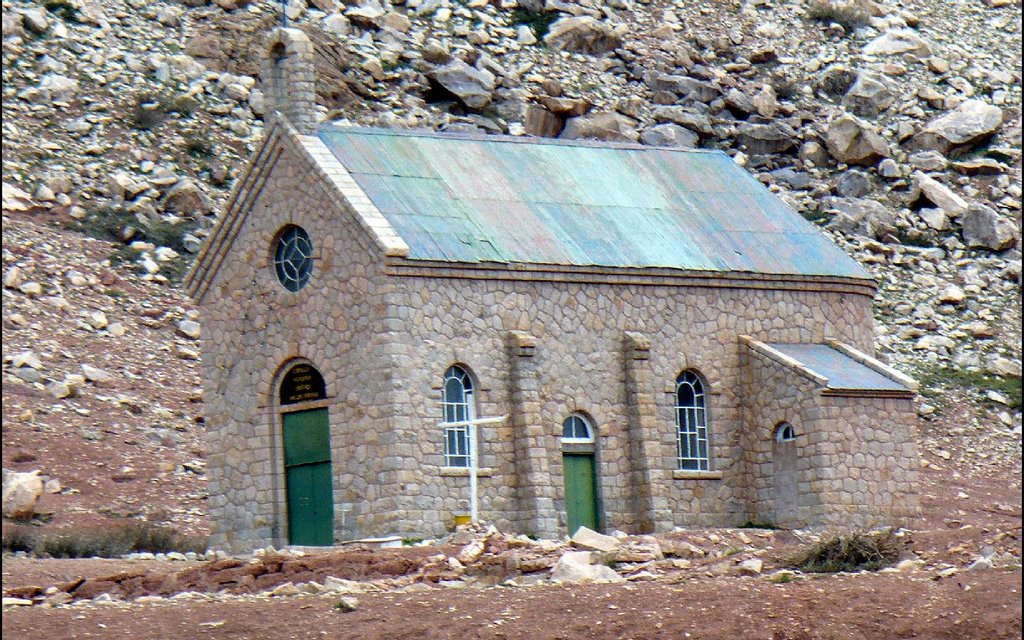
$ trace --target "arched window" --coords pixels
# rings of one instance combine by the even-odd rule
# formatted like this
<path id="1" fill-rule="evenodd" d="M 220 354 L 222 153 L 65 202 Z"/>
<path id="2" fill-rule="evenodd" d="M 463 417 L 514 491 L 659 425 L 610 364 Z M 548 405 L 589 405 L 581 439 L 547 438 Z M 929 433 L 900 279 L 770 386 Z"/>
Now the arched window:
<path id="1" fill-rule="evenodd" d="M 776 426 L 775 433 L 775 440 L 780 443 L 789 442 L 796 440 L 796 435 L 794 427 L 789 422 L 781 422 Z"/>
<path id="2" fill-rule="evenodd" d="M 676 383 L 676 406 L 677 448 L 678 470 L 704 471 L 709 470 L 710 459 L 704 386 L 698 375 L 692 371 L 684 371 L 678 377 Z"/>
<path id="3" fill-rule="evenodd" d="M 594 442 L 593 430 L 587 418 L 582 415 L 577 413 L 569 416 L 563 423 L 563 427 L 562 442 L 568 444 L 588 444 Z"/>
<path id="4" fill-rule="evenodd" d="M 469 426 L 465 423 L 475 419 L 475 409 L 473 399 L 473 383 L 468 373 L 460 366 L 451 366 L 444 375 L 442 398 L 443 422 L 449 424 L 445 428 L 445 465 L 452 467 L 468 467 L 470 463 L 470 449 Z"/>

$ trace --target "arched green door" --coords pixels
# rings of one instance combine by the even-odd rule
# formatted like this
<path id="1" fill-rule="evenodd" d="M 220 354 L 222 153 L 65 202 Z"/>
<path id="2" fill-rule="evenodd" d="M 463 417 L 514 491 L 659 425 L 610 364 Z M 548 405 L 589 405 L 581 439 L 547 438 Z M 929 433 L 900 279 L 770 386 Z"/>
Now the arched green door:
<path id="1" fill-rule="evenodd" d="M 565 494 L 565 505 L 569 536 L 572 536 L 582 525 L 595 531 L 599 528 L 594 453 L 563 453 L 563 467 Z"/>
<path id="2" fill-rule="evenodd" d="M 283 432 L 289 531 L 288 536 L 289 544 L 305 546 L 329 546 L 333 544 L 333 499 L 328 411 L 324 408 L 283 414 Z"/>

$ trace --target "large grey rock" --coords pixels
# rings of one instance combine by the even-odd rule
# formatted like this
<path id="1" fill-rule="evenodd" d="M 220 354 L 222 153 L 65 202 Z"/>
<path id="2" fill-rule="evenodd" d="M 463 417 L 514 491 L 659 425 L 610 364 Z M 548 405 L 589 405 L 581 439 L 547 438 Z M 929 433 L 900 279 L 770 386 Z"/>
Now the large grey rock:
<path id="1" fill-rule="evenodd" d="M 165 193 L 162 199 L 163 208 L 168 211 L 183 214 L 204 214 L 210 211 L 211 207 L 206 197 L 195 182 L 188 178 L 184 178 L 179 181 Z"/>
<path id="2" fill-rule="evenodd" d="M 967 151 L 994 134 L 1002 124 L 1003 113 L 1000 108 L 986 103 L 980 100 L 968 100 L 952 111 L 930 122 L 912 139 L 912 143 L 916 148 L 937 150 L 947 154 L 955 154 Z"/>
<path id="3" fill-rule="evenodd" d="M 851 170 L 841 174 L 837 181 L 836 188 L 837 193 L 842 197 L 855 198 L 859 198 L 868 195 L 872 189 L 872 185 L 869 175 L 862 171 L 856 170 Z"/>
<path id="4" fill-rule="evenodd" d="M 722 95 L 721 90 L 712 82 L 680 75 L 658 75 L 648 80 L 648 84 L 654 91 L 666 91 L 682 98 L 701 103 L 708 103 Z M 755 108 L 751 105 L 751 109 Z"/>
<path id="5" fill-rule="evenodd" d="M 7 469 L 2 469 L 2 511 L 3 517 L 22 519 L 31 517 L 34 513 L 36 504 L 44 489 L 44 485 L 37 469 L 26 473 L 13 472 Z"/>
<path id="6" fill-rule="evenodd" d="M 868 55 L 885 56 L 909 53 L 922 57 L 926 57 L 932 55 L 932 46 L 915 31 L 908 29 L 893 29 L 882 34 L 870 42 L 864 47 L 863 52 Z"/>
<path id="7" fill-rule="evenodd" d="M 545 43 L 553 49 L 597 55 L 612 51 L 622 46 L 622 37 L 626 32 L 628 28 L 624 25 L 613 26 L 605 22 L 589 16 L 562 18 L 551 25 L 545 39 Z"/>
<path id="8" fill-rule="evenodd" d="M 41 100 L 45 102 L 66 102 L 72 98 L 78 92 L 79 86 L 78 80 L 54 73 L 44 75 L 38 87 L 38 95 Z"/>
<path id="9" fill-rule="evenodd" d="M 911 203 L 916 204 L 923 200 L 931 203 L 954 217 L 959 217 L 967 212 L 968 204 L 965 200 L 943 184 L 920 171 L 916 171 L 912 174 L 913 182 L 913 188 L 911 194 Z"/>
<path id="10" fill-rule="evenodd" d="M 984 205 L 978 204 L 971 204 L 961 219 L 963 227 L 963 239 L 968 246 L 985 248 L 997 251 L 1007 249 L 1015 245 L 1019 236 L 1017 225 L 1011 220 L 999 215 L 996 211 Z"/>
<path id="11" fill-rule="evenodd" d="M 591 139 L 616 142 L 635 142 L 639 140 L 639 134 L 636 130 L 636 124 L 634 120 L 623 115 L 610 112 L 599 112 L 568 119 L 565 128 L 560 137 L 564 139 Z"/>
<path id="12" fill-rule="evenodd" d="M 538 137 L 555 138 L 560 134 L 564 127 L 564 120 L 560 117 L 542 106 L 530 104 L 525 107 L 524 111 L 523 124 L 527 134 Z"/>
<path id="13" fill-rule="evenodd" d="M 607 565 L 591 565 L 591 551 L 579 551 L 564 553 L 552 569 L 551 579 L 563 582 L 574 582 L 578 583 L 593 582 L 622 582 L 626 580 Z"/>
<path id="14" fill-rule="evenodd" d="M 776 122 L 771 124 L 762 124 L 744 123 L 739 126 L 737 132 L 737 140 L 746 147 L 748 153 L 756 155 L 775 154 L 783 153 L 797 146 L 797 134 L 791 127 L 783 123 Z"/>
<path id="15" fill-rule="evenodd" d="M 875 164 L 881 159 L 890 156 L 891 152 L 889 146 L 874 127 L 851 115 L 847 114 L 832 122 L 829 127 L 826 138 L 826 145 L 831 155 L 840 162 L 870 166 Z"/>
<path id="16" fill-rule="evenodd" d="M 706 114 L 700 113 L 692 109 L 680 106 L 663 106 L 655 109 L 652 114 L 655 121 L 660 123 L 665 122 L 672 122 L 697 133 L 703 138 L 713 137 L 714 133 L 710 120 Z"/>
<path id="17" fill-rule="evenodd" d="M 695 132 L 673 123 L 663 123 L 644 129 L 641 133 L 641 141 L 645 144 L 653 146 L 680 148 L 695 148 L 699 146 L 699 136 Z"/>
<path id="18" fill-rule="evenodd" d="M 848 198 L 837 198 L 829 200 L 828 207 L 836 214 L 827 226 L 852 236 L 859 236 L 882 240 L 895 232 L 896 217 L 887 207 L 873 200 Z"/>
<path id="19" fill-rule="evenodd" d="M 495 76 L 488 71 L 472 67 L 458 58 L 451 62 L 428 73 L 429 77 L 453 94 L 467 106 L 472 109 L 479 109 L 485 107 L 491 102 L 495 86 Z"/>
<path id="20" fill-rule="evenodd" d="M 49 28 L 50 22 L 47 16 L 47 11 L 41 7 L 32 7 L 34 8 L 22 9 L 17 12 L 21 14 L 24 26 L 34 33 L 39 34 L 45 33 Z"/>
<path id="21" fill-rule="evenodd" d="M 896 97 L 883 78 L 862 72 L 844 96 L 843 105 L 847 110 L 856 115 L 866 117 L 875 117 L 892 105 Z"/>
<path id="22" fill-rule="evenodd" d="M 571 541 L 576 546 L 603 552 L 609 552 L 619 547 L 621 543 L 620 540 L 614 537 L 598 533 L 586 527 L 580 527 L 572 537 Z"/>
<path id="23" fill-rule="evenodd" d="M 935 151 L 921 151 L 910 155 L 908 159 L 909 164 L 915 169 L 932 172 L 945 170 L 949 166 L 949 162 L 942 154 Z"/>

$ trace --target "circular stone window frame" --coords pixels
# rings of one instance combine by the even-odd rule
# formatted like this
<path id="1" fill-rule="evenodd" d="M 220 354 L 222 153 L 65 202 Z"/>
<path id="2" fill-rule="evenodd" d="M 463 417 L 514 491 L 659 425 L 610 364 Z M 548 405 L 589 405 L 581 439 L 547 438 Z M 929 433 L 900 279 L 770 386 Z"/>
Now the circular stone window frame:
<path id="1" fill-rule="evenodd" d="M 272 254 L 271 258 L 274 272 L 278 283 L 286 290 L 292 293 L 297 293 L 307 286 L 313 274 L 315 260 L 313 242 L 307 231 L 301 226 L 294 224 L 287 224 L 278 231 L 272 244 Z M 282 257 L 287 248 L 287 244 L 292 244 L 291 252 L 299 251 L 300 261 L 297 266 L 294 261 L 295 253 Z M 286 264 L 292 268 L 293 274 L 286 271 Z M 304 251 L 302 245 L 305 245 Z"/>

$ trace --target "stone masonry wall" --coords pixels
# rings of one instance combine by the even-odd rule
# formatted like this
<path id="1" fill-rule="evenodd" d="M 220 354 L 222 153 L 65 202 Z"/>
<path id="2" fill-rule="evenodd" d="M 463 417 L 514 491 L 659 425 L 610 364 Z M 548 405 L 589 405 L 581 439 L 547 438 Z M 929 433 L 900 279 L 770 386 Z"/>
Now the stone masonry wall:
<path id="1" fill-rule="evenodd" d="M 287 541 L 287 520 L 277 382 L 286 367 L 301 358 L 314 365 L 326 379 L 328 401 L 290 406 L 288 410 L 328 406 L 332 433 L 336 532 L 351 538 L 361 511 L 377 496 L 376 474 L 384 463 L 380 451 L 390 443 L 386 429 L 388 420 L 381 407 L 387 407 L 392 372 L 381 368 L 375 350 L 388 340 L 383 330 L 382 277 L 378 250 L 350 212 L 346 213 L 328 191 L 307 156 L 284 144 L 279 156 L 264 160 L 265 179 L 250 188 L 257 197 L 201 305 L 204 399 L 208 429 L 210 512 L 215 530 L 210 544 L 242 551 Z M 297 293 L 286 291 L 276 279 L 272 260 L 278 231 L 289 222 L 303 227 L 313 240 L 315 263 L 309 284 Z"/>
<path id="2" fill-rule="evenodd" d="M 604 528 L 632 530 L 647 528 L 631 478 L 647 476 L 664 479 L 652 498 L 641 496 L 640 503 L 667 505 L 673 525 L 737 525 L 746 518 L 748 480 L 743 458 L 743 398 L 739 334 L 749 333 L 771 342 L 820 342 L 832 337 L 872 351 L 871 300 L 868 296 L 820 292 L 605 284 L 599 280 L 581 283 L 395 276 L 395 286 L 388 305 L 388 319 L 403 322 L 403 348 L 396 348 L 392 365 L 406 376 L 395 406 L 396 415 L 408 416 L 397 435 L 417 464 L 408 464 L 381 488 L 387 496 L 383 508 L 394 516 L 392 531 L 435 535 L 449 528 L 453 514 L 467 510 L 469 492 L 466 474 L 443 468 L 443 430 L 439 429 L 442 373 L 453 364 L 462 364 L 475 378 L 479 416 L 498 416 L 510 413 L 513 391 L 506 345 L 508 332 L 524 332 L 536 340 L 531 364 L 537 380 L 534 398 L 545 439 L 541 439 L 559 530 L 565 532 L 560 434 L 562 421 L 573 411 L 591 416 L 597 435 L 598 488 Z M 519 521 L 517 487 L 530 480 L 517 471 L 515 442 L 524 425 L 514 422 L 480 428 L 480 512 L 482 518 L 515 529 Z M 707 383 L 713 460 L 710 474 L 676 473 L 674 394 L 676 376 L 688 367 L 698 371 Z M 648 371 L 646 395 L 653 405 L 648 424 L 659 425 L 649 449 L 661 458 L 640 469 L 630 452 L 630 408 L 627 402 L 625 333 L 646 337 L 651 345 L 640 365 Z"/>
<path id="3" fill-rule="evenodd" d="M 908 524 L 919 512 L 917 493 L 917 457 L 915 437 L 916 412 L 912 398 L 823 395 L 821 386 L 795 370 L 750 349 L 745 349 L 746 375 L 749 402 L 746 456 L 749 471 L 751 518 L 787 526 L 812 524 L 845 527 Z M 775 426 L 784 421 L 793 425 L 797 434 L 794 460 L 797 479 L 795 496 L 779 495 L 787 488 L 776 486 L 779 445 L 773 439 Z"/>

